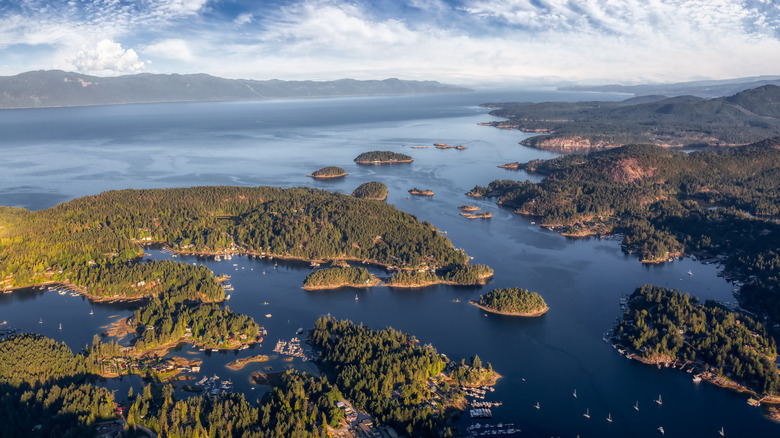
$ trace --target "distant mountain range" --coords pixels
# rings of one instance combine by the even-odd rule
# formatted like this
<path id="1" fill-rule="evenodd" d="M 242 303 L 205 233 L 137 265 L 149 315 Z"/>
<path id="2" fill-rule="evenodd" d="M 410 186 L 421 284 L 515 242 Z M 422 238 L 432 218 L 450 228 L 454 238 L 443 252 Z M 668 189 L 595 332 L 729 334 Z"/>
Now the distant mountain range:
<path id="1" fill-rule="evenodd" d="M 743 91 L 731 96 L 708 99 L 692 96 L 667 97 L 661 96 L 642 96 L 619 102 L 589 101 L 584 102 L 510 103 L 484 104 L 495 109 L 490 113 L 510 120 L 486 123 L 493 126 L 543 134 L 525 139 L 522 144 L 541 149 L 564 153 L 606 149 L 632 143 L 651 143 L 669 147 L 697 147 L 741 145 L 780 135 L 780 86 L 765 85 L 760 87 Z"/>
<path id="2" fill-rule="evenodd" d="M 473 90 L 444 84 L 434 81 L 412 81 L 395 79 L 373 80 L 298 81 L 225 79 L 205 74 L 140 74 L 115 77 L 98 77 L 57 70 L 27 72 L 13 76 L 0 77 L 0 108 L 24 108 L 102 105 L 137 103 L 197 101 L 240 100 L 279 98 L 425 94 L 469 92 Z"/>
<path id="3" fill-rule="evenodd" d="M 668 97 L 687 95 L 709 98 L 728 96 L 748 89 L 755 88 L 765 85 L 780 85 L 780 76 L 757 76 L 723 80 L 709 80 L 685 82 L 668 84 L 650 84 L 630 86 L 618 85 L 588 86 L 569 86 L 559 87 L 560 90 L 573 91 L 614 92 L 632 94 L 636 96 L 651 95 L 662 95 Z"/>

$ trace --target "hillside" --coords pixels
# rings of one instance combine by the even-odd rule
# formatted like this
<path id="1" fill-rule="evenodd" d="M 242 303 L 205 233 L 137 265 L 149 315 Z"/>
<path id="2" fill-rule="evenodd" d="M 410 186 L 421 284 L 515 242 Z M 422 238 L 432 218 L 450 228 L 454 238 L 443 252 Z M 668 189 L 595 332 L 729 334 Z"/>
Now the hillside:
<path id="1" fill-rule="evenodd" d="M 632 94 L 636 96 L 653 95 L 662 95 L 668 97 L 690 95 L 705 98 L 713 98 L 732 95 L 748 89 L 755 88 L 765 85 L 780 85 L 780 76 L 756 76 L 722 80 L 708 80 L 661 84 L 621 85 L 613 84 L 594 86 L 583 85 L 565 86 L 558 88 L 564 91 L 611 92 Z"/>
<path id="2" fill-rule="evenodd" d="M 525 139 L 521 143 L 527 146 L 562 153 L 584 152 L 612 148 L 631 143 L 652 143 L 667 147 L 698 147 L 743 145 L 780 135 L 780 86 L 766 85 L 725 97 L 708 99 L 692 96 L 665 98 L 661 96 L 648 96 L 617 102 L 590 101 L 571 103 L 493 103 L 484 105 L 497 108 L 490 115 L 504 117 L 510 120 L 487 123 L 492 126 L 546 134 Z"/>
<path id="3" fill-rule="evenodd" d="M 409 81 L 394 79 L 360 81 L 349 79 L 330 81 L 301 81 L 225 79 L 204 74 L 140 74 L 115 77 L 98 77 L 57 70 L 27 72 L 12 76 L 0 77 L 0 108 L 24 108 L 163 102 L 265 99 L 274 98 L 422 94 L 467 92 L 472 90 L 443 84 L 433 81 Z"/>

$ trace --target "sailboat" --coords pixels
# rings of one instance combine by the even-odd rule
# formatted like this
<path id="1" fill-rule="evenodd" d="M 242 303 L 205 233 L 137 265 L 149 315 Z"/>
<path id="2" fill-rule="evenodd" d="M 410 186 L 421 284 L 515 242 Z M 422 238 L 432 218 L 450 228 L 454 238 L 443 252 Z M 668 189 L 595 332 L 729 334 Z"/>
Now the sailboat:
<path id="1" fill-rule="evenodd" d="M 721 429 L 718 431 L 719 435 L 724 436 L 725 436 L 724 428 L 722 426 Z"/>
<path id="2" fill-rule="evenodd" d="M 537 409 L 540 409 L 540 403 L 538 402 L 533 406 Z"/>
<path id="3" fill-rule="evenodd" d="M 42 324 L 43 323 L 42 318 L 39 320 L 39 324 Z"/>
<path id="4" fill-rule="evenodd" d="M 577 398 L 577 394 L 576 389 L 574 389 L 573 396 L 575 398 Z"/>
<path id="5" fill-rule="evenodd" d="M 657 428 L 659 432 L 660 432 L 663 436 L 665 432 L 664 431 L 663 427 L 659 427 Z"/>
<path id="6" fill-rule="evenodd" d="M 612 422 L 611 413 L 609 413 L 607 418 L 606 420 L 611 423 Z"/>
<path id="7" fill-rule="evenodd" d="M 639 411 L 638 402 L 637 400 L 634 406 L 634 409 L 637 411 Z"/>
<path id="8" fill-rule="evenodd" d="M 358 295 L 355 295 L 355 301 L 358 301 L 359 300 Z"/>
<path id="9" fill-rule="evenodd" d="M 586 408 L 586 413 L 582 415 L 584 416 L 584 417 L 589 419 L 590 417 L 589 412 L 589 408 Z"/>
<path id="10" fill-rule="evenodd" d="M 662 399 L 660 393 L 659 396 L 657 400 L 654 401 L 657 403 L 659 404 L 657 405 L 662 405 Z"/>
<path id="11" fill-rule="evenodd" d="M 94 314 L 93 308 L 92 310 L 91 308 L 89 314 L 92 315 Z"/>
<path id="12" fill-rule="evenodd" d="M 60 322 L 59 326 L 59 330 L 62 330 L 62 326 Z"/>

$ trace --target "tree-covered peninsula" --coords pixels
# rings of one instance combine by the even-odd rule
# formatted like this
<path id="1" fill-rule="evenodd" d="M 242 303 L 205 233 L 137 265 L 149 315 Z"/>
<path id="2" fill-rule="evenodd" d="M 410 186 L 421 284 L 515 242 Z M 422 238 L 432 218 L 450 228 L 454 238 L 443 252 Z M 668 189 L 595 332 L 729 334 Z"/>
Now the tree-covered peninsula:
<path id="1" fill-rule="evenodd" d="M 369 287 L 376 286 L 381 281 L 369 273 L 367 269 L 360 267 L 333 267 L 325 269 L 319 269 L 308 274 L 304 280 L 303 288 L 307 290 L 330 289 L 334 289 L 347 286 L 354 287 Z"/>
<path id="2" fill-rule="evenodd" d="M 343 168 L 334 166 L 327 166 L 316 171 L 307 176 L 317 178 L 337 178 L 347 176 L 346 172 Z"/>
<path id="3" fill-rule="evenodd" d="M 768 314 L 779 322 L 780 318 L 780 225 L 775 219 L 780 213 L 780 137 L 749 145 L 710 152 L 683 153 L 651 145 L 631 145 L 586 155 L 573 155 L 521 164 L 524 170 L 546 175 L 542 182 L 495 180 L 487 187 L 474 187 L 472 194 L 498 198 L 498 203 L 520 214 L 537 217 L 540 223 L 564 234 L 577 236 L 618 233 L 623 235 L 623 248 L 628 252 L 636 253 L 643 262 L 661 262 L 683 253 L 694 254 L 705 260 L 720 259 L 727 275 L 743 283 L 738 298 L 741 304 Z"/>
<path id="4" fill-rule="evenodd" d="M 409 163 L 413 162 L 413 158 L 407 155 L 390 151 L 371 151 L 362 153 L 355 158 L 354 161 L 359 164 L 381 164 L 404 163 Z"/>
<path id="5" fill-rule="evenodd" d="M 539 316 L 547 312 L 549 309 L 546 303 L 540 294 L 516 287 L 495 289 L 485 294 L 481 295 L 478 301 L 470 301 L 470 303 L 486 311 L 499 314 L 517 316 Z"/>
<path id="6" fill-rule="evenodd" d="M 449 269 L 439 270 L 404 270 L 398 272 L 385 282 L 389 287 L 403 288 L 416 288 L 439 284 L 470 286 L 477 286 L 486 284 L 493 275 L 493 270 L 489 266 L 478 264 L 469 264 L 465 265 L 459 265 Z"/>
<path id="7" fill-rule="evenodd" d="M 352 196 L 362 199 L 377 200 L 384 201 L 388 195 L 388 188 L 384 183 L 373 181 L 359 185 L 352 193 Z"/>
<path id="8" fill-rule="evenodd" d="M 205 254 L 240 253 L 261 254 L 318 261 L 352 259 L 401 268 L 436 268 L 466 264 L 467 256 L 431 225 L 389 205 L 320 190 L 301 188 L 284 189 L 268 187 L 194 187 L 196 188 L 111 191 L 78 199 L 36 212 L 13 208 L 0 208 L 0 272 L 4 287 L 23 287 L 53 281 L 64 281 L 85 288 L 89 294 L 98 297 L 133 297 L 151 295 L 156 291 L 182 287 L 199 294 L 207 294 L 202 287 L 222 289 L 204 279 L 209 274 L 201 268 L 170 264 L 136 264 L 144 244 L 154 242 L 165 245 L 176 251 Z"/>
<path id="9" fill-rule="evenodd" d="M 774 362 L 777 355 L 775 340 L 770 337 L 762 324 L 743 314 L 730 311 L 715 302 L 708 301 L 703 305 L 695 298 L 677 291 L 649 285 L 645 285 L 635 290 L 628 299 L 628 307 L 614 333 L 614 341 L 629 349 L 629 356 L 652 364 L 669 363 L 696 370 L 701 378 L 707 379 L 717 384 L 738 389 L 742 386 L 759 394 L 774 395 L 776 400 L 780 402 L 780 377 Z"/>

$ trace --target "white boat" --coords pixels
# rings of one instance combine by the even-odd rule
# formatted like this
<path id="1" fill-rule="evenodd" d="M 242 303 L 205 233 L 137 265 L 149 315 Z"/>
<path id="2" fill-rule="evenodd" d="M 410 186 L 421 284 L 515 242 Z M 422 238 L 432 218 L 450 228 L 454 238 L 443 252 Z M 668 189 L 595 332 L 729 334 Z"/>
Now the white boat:
<path id="1" fill-rule="evenodd" d="M 634 406 L 634 409 L 637 411 L 639 411 L 638 402 L 637 400 Z"/>
<path id="2" fill-rule="evenodd" d="M 92 310 L 91 308 L 89 314 L 92 315 L 94 314 L 93 308 Z"/>
<path id="3" fill-rule="evenodd" d="M 699 375 L 695 375 L 692 380 L 693 380 L 694 383 L 698 383 L 702 381 L 702 379 Z"/>
<path id="4" fill-rule="evenodd" d="M 657 400 L 655 400 L 656 403 L 660 405 L 662 405 L 662 399 L 660 393 L 659 396 Z"/>
<path id="5" fill-rule="evenodd" d="M 660 432 L 663 436 L 665 432 L 664 431 L 663 427 L 659 427 L 657 428 L 659 432 Z"/>
<path id="6" fill-rule="evenodd" d="M 62 326 L 60 322 L 59 326 L 59 330 L 62 330 Z"/>
<path id="7" fill-rule="evenodd" d="M 271 318 L 272 315 L 269 313 L 267 314 L 265 314 L 266 319 L 267 318 Z"/>
<path id="8" fill-rule="evenodd" d="M 43 324 L 42 317 L 39 321 L 39 324 Z"/>
<path id="9" fill-rule="evenodd" d="M 576 398 L 577 398 L 577 393 L 575 388 L 573 392 L 573 397 Z"/>
<path id="10" fill-rule="evenodd" d="M 583 414 L 584 417 L 589 419 L 590 418 L 589 409 L 588 407 L 585 414 Z"/>
<path id="11" fill-rule="evenodd" d="M 540 409 L 540 403 L 538 402 L 533 406 L 537 409 Z"/>
<path id="12" fill-rule="evenodd" d="M 355 301 L 358 301 L 359 299 L 357 294 L 355 297 Z"/>
<path id="13" fill-rule="evenodd" d="M 692 276 L 693 274 L 691 270 L 690 270 L 687 272 L 689 276 Z"/>
<path id="14" fill-rule="evenodd" d="M 606 419 L 607 421 L 611 423 L 613 421 L 611 417 L 611 413 L 609 413 L 607 418 Z"/>
<path id="15" fill-rule="evenodd" d="M 724 428 L 722 426 L 721 428 L 718 432 L 719 435 L 721 436 L 725 436 Z"/>

